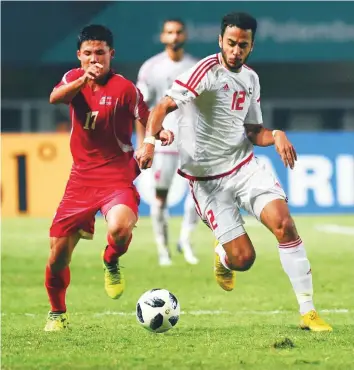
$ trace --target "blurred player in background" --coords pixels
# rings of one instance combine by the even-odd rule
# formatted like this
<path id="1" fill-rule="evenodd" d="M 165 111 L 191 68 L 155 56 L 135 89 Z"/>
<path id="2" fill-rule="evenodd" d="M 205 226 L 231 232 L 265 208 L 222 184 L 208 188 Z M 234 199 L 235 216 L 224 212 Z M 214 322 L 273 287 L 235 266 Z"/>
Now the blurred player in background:
<path id="1" fill-rule="evenodd" d="M 165 94 L 177 76 L 194 65 L 197 61 L 183 50 L 187 35 L 184 23 L 178 19 L 169 19 L 164 21 L 162 32 L 160 37 L 161 43 L 165 45 L 165 50 L 149 59 L 142 66 L 138 75 L 137 87 L 142 91 L 145 100 L 149 106 L 155 105 Z M 152 167 L 155 191 L 155 198 L 150 209 L 158 252 L 159 264 L 164 266 L 172 264 L 170 251 L 168 247 L 168 228 L 167 199 L 169 191 L 178 167 L 178 158 L 177 145 L 173 144 L 167 147 L 157 144 L 156 151 L 156 156 Z M 198 217 L 195 209 L 195 205 L 189 191 L 184 206 L 184 215 L 177 249 L 183 253 L 186 261 L 191 264 L 195 264 L 199 262 L 193 252 L 190 241 L 190 235 L 197 223 Z M 164 120 L 164 127 L 169 129 L 176 133 L 177 129 L 176 117 L 173 113 Z M 141 144 L 145 133 L 145 128 L 137 123 L 138 148 Z"/>
<path id="2" fill-rule="evenodd" d="M 45 275 L 45 283 L 51 306 L 44 331 L 56 331 L 68 328 L 65 297 L 70 280 L 69 265 L 72 253 L 80 238 L 92 239 L 94 232 L 95 215 L 100 209 L 107 223 L 107 244 L 102 254 L 105 277 L 105 288 L 109 298 L 118 299 L 124 291 L 125 282 L 118 260 L 127 250 L 132 238 L 132 231 L 137 221 L 139 198 L 133 182 L 139 172 L 133 153 L 131 139 L 134 121 L 139 120 L 142 125 L 146 124 L 149 112 L 142 95 L 133 83 L 111 70 L 111 61 L 114 56 L 113 36 L 110 30 L 100 25 L 91 25 L 84 28 L 78 36 L 77 55 L 82 67 L 68 71 L 50 95 L 50 104 L 69 103 L 72 127 L 70 142 L 73 164 L 63 198 L 59 205 L 50 229 L 50 253 Z M 168 144 L 173 140 L 173 133 L 162 130 L 156 137 Z"/>
<path id="3" fill-rule="evenodd" d="M 161 130 L 163 120 L 169 112 L 176 111 L 178 115 L 178 146 L 181 162 L 179 174 L 190 180 L 199 215 L 213 231 L 219 243 L 215 251 L 215 276 L 218 283 L 224 290 L 233 290 L 235 282 L 235 271 L 247 271 L 253 264 L 256 257 L 254 246 L 245 230 L 239 208 L 243 208 L 263 223 L 276 236 L 281 263 L 290 280 L 298 301 L 301 317 L 300 328 L 316 331 L 332 331 L 331 327 L 319 317 L 313 302 L 313 289 L 311 268 L 304 246 L 289 212 L 286 196 L 278 181 L 274 177 L 254 156 L 253 145 L 264 146 L 274 145 L 286 167 L 293 169 L 296 159 L 296 152 L 283 131 L 264 129 L 260 104 L 260 85 L 258 75 L 245 64 L 253 48 L 257 24 L 254 18 L 244 13 L 232 13 L 223 17 L 219 39 L 220 53 L 209 56 L 178 77 L 167 94 L 151 112 L 146 129 L 146 135 L 152 143 L 154 135 Z M 145 142 L 136 155 L 141 168 L 151 167 L 155 146 Z"/>

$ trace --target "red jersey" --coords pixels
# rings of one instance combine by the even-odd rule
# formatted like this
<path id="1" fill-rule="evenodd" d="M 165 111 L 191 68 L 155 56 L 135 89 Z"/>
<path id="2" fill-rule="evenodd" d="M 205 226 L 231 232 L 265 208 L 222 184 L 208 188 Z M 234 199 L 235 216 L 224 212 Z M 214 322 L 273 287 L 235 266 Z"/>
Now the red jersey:
<path id="1" fill-rule="evenodd" d="M 135 162 L 133 158 L 134 150 L 131 140 L 134 122 L 137 118 L 145 125 L 149 115 L 149 111 L 141 93 L 132 82 L 117 74 L 110 72 L 107 81 L 104 85 L 97 85 L 95 91 L 87 83 L 70 102 L 70 112 L 72 123 L 70 146 L 73 159 L 73 164 L 71 174 L 71 179 L 81 183 L 86 186 L 104 187 L 116 184 L 129 183 L 135 178 L 134 169 Z M 61 81 L 56 87 L 74 81 L 84 74 L 84 69 L 78 68 L 69 71 L 64 75 Z"/>

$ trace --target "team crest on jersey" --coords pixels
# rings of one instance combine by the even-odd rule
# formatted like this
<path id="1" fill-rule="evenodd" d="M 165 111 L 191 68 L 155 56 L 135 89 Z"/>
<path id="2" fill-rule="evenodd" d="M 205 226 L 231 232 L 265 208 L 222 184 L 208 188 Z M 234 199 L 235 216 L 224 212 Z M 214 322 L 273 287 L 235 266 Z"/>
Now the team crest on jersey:
<path id="1" fill-rule="evenodd" d="M 249 95 L 252 95 L 253 92 L 252 87 L 249 87 L 248 91 Z"/>
<path id="2" fill-rule="evenodd" d="M 112 97 L 110 96 L 103 96 L 100 100 L 99 105 L 110 105 L 108 106 L 112 105 Z"/>

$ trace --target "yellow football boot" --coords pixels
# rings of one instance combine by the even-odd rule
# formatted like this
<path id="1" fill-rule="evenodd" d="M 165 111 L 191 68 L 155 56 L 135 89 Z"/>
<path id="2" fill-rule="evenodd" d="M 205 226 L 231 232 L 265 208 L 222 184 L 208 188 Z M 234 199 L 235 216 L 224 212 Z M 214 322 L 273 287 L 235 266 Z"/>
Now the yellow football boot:
<path id="1" fill-rule="evenodd" d="M 112 266 L 105 262 L 104 257 L 104 250 L 101 255 L 102 256 L 104 273 L 105 287 L 106 292 L 109 297 L 113 299 L 118 299 L 123 294 L 125 287 L 125 279 L 122 271 L 119 265 L 119 258 L 116 264 Z"/>
<path id="2" fill-rule="evenodd" d="M 306 330 L 315 331 L 313 332 L 332 331 L 332 327 L 319 317 L 318 313 L 314 310 L 312 310 L 307 313 L 301 316 L 300 328 Z"/>
<path id="3" fill-rule="evenodd" d="M 233 290 L 235 286 L 236 272 L 232 270 L 225 268 L 221 262 L 219 255 L 215 252 L 214 267 L 214 273 L 216 281 L 220 287 L 226 291 L 231 291 Z M 218 241 L 215 242 L 215 248 L 218 244 Z"/>
<path id="4" fill-rule="evenodd" d="M 57 314 L 50 312 L 48 314 L 47 321 L 45 326 L 44 331 L 50 332 L 51 331 L 60 331 L 64 330 L 69 329 L 68 313 Z"/>

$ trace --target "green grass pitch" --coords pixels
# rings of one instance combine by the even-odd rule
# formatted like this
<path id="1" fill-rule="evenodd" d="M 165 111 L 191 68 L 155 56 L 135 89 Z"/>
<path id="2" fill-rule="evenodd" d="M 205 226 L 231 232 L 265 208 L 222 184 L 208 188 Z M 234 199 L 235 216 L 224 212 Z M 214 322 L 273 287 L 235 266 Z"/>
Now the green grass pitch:
<path id="1" fill-rule="evenodd" d="M 349 216 L 295 217 L 299 232 L 305 243 L 312 267 L 316 307 L 324 318 L 332 324 L 335 330 L 331 333 L 314 333 L 301 331 L 298 327 L 299 320 L 297 303 L 289 281 L 281 267 L 274 237 L 262 226 L 247 218 L 246 227 L 256 247 L 257 259 L 251 270 L 237 275 L 237 286 L 233 292 L 223 292 L 213 280 L 213 236 L 204 224 L 199 224 L 192 238 L 200 264 L 196 266 L 188 266 L 175 249 L 181 218 L 170 218 L 171 249 L 173 253 L 173 266 L 164 268 L 158 267 L 150 219 L 140 219 L 130 249 L 122 259 L 127 282 L 126 290 L 120 300 L 112 301 L 105 295 L 100 255 L 105 242 L 105 226 L 102 219 L 97 219 L 95 241 L 81 241 L 76 248 L 71 265 L 72 277 L 66 300 L 72 330 L 61 333 L 44 333 L 43 328 L 49 307 L 43 282 L 45 265 L 48 254 L 48 228 L 51 220 L 23 218 L 2 219 L 2 369 L 64 369 L 211 369 L 342 369 L 354 369 L 354 215 Z M 137 300 L 142 293 L 150 288 L 166 288 L 175 294 L 179 300 L 183 313 L 177 326 L 165 334 L 153 334 L 146 331 L 137 323 L 134 313 Z M 338 224 L 347 228 L 338 233 L 319 231 L 318 225 Z"/>

